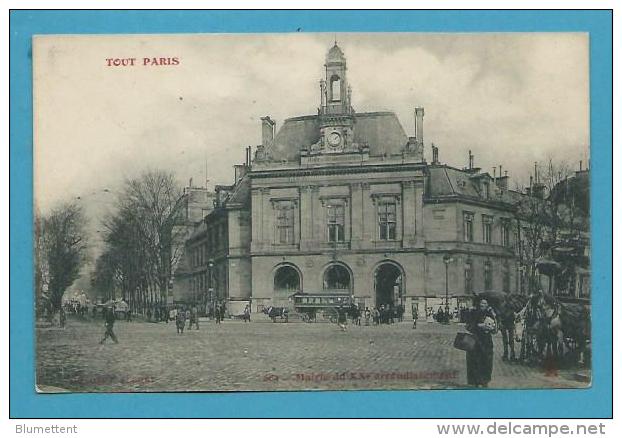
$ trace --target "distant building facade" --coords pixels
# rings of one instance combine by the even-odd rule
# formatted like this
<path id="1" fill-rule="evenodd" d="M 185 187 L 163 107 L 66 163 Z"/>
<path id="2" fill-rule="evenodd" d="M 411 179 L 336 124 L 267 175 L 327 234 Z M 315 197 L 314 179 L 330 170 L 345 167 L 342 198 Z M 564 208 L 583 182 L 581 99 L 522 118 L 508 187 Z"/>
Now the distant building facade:
<path id="1" fill-rule="evenodd" d="M 172 288 L 169 295 L 169 302 L 178 302 L 189 303 L 198 301 L 198 297 L 192 287 L 195 275 L 193 263 L 188 252 L 187 242 L 196 232 L 203 222 L 203 218 L 214 209 L 216 194 L 205 187 L 194 186 L 191 178 L 188 185 L 184 188 L 182 198 L 182 207 L 183 221 L 176 228 L 174 235 L 178 237 L 174 246 L 175 262 L 173 268 L 173 276 L 171 280 Z"/>
<path id="2" fill-rule="evenodd" d="M 245 164 L 237 166 L 234 185 L 217 187 L 214 210 L 207 214 L 186 243 L 190 294 L 205 305 L 216 300 L 226 300 L 232 314 L 250 302 L 254 312 L 267 305 L 288 306 L 295 293 L 347 295 L 363 307 L 403 305 L 408 316 L 413 310 L 424 316 L 427 309 L 444 305 L 447 291 L 452 309 L 469 304 L 474 293 L 489 290 L 512 292 L 520 289 L 514 246 L 516 239 L 512 226 L 516 193 L 508 190 L 507 176 L 491 176 L 474 167 L 472 155 L 466 168 L 458 169 L 439 163 L 437 148 L 432 145 L 432 163 L 424 161 L 423 108 L 414 108 L 415 133 L 409 137 L 393 112 L 356 113 L 351 105 L 352 91 L 347 79 L 346 57 L 336 43 L 326 55 L 325 77 L 321 82 L 318 114 L 287 119 L 277 132 L 275 122 L 268 117 L 262 118 L 262 141 L 252 157 L 249 147 Z"/>

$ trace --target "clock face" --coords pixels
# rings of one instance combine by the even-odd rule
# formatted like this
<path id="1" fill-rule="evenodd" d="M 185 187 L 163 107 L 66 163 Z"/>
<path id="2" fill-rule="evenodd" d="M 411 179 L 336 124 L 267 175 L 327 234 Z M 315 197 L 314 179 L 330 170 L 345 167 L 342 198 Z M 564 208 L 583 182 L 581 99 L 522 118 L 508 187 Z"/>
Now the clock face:
<path id="1" fill-rule="evenodd" d="M 328 142 L 331 147 L 335 147 L 339 145 L 341 142 L 341 135 L 337 132 L 333 132 L 328 135 Z"/>

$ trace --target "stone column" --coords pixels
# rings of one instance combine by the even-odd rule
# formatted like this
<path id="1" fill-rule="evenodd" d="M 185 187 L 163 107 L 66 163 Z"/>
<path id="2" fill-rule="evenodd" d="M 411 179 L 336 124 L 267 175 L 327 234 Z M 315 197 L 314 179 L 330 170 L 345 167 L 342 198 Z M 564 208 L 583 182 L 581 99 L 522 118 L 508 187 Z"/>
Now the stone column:
<path id="1" fill-rule="evenodd" d="M 363 247 L 371 247 L 372 245 L 371 241 L 375 238 L 376 214 L 375 209 L 370 194 L 370 183 L 361 183 L 362 208 L 361 217 Z"/>
<path id="2" fill-rule="evenodd" d="M 314 247 L 318 246 L 319 242 L 323 241 L 323 225 L 324 219 L 322 214 L 323 210 L 320 204 L 319 193 L 319 186 L 310 186 L 310 197 L 312 209 L 310 216 L 312 236 L 311 242 L 312 240 L 311 246 Z"/>
<path id="3" fill-rule="evenodd" d="M 404 247 L 411 247 L 415 245 L 416 221 L 416 194 L 414 181 L 404 181 L 402 184 L 402 195 L 403 201 L 402 205 L 403 221 L 403 243 Z"/>
<path id="4" fill-rule="evenodd" d="M 423 201 L 424 185 L 423 181 L 413 183 L 414 185 L 415 215 L 414 217 L 416 245 L 423 245 L 424 241 L 423 205 Z"/>
<path id="5" fill-rule="evenodd" d="M 310 246 L 313 234 L 312 223 L 313 225 L 312 217 L 313 211 L 311 186 L 301 186 L 299 190 L 300 196 L 300 222 L 301 226 L 300 239 L 300 248 L 304 250 Z"/>
<path id="6" fill-rule="evenodd" d="M 261 188 L 261 203 L 262 207 L 261 212 L 261 231 L 260 229 L 262 246 L 265 247 L 269 246 L 272 240 L 272 228 L 274 224 L 274 212 L 272 206 L 270 202 L 270 188 Z"/>
<path id="7" fill-rule="evenodd" d="M 252 236 L 251 245 L 253 251 L 260 250 L 262 241 L 261 243 L 262 212 L 262 208 L 261 189 L 255 188 L 251 192 L 251 207 L 252 215 L 251 220 Z"/>
<path id="8" fill-rule="evenodd" d="M 350 216 L 351 220 L 351 244 L 353 249 L 358 249 L 360 248 L 363 235 L 363 203 L 361 183 L 356 182 L 351 185 L 351 212 Z"/>

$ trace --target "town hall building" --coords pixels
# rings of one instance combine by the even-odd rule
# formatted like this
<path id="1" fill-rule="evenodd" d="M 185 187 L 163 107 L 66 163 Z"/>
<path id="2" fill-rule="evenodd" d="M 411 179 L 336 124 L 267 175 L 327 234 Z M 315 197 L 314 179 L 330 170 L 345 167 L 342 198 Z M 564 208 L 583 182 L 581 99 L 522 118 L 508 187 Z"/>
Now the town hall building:
<path id="1" fill-rule="evenodd" d="M 269 305 L 292 307 L 292 296 L 347 297 L 364 308 L 385 305 L 403 305 L 407 315 L 414 311 L 424 317 L 426 308 L 444 306 L 448 297 L 451 310 L 469 304 L 474 293 L 485 291 L 515 292 L 519 286 L 512 228 L 513 206 L 518 193 L 508 190 L 507 175 L 492 176 L 474 167 L 473 156 L 469 156 L 468 165 L 460 169 L 439 162 L 439 149 L 431 145 L 432 162 L 425 161 L 423 129 L 424 108 L 414 107 L 415 132 L 409 137 L 394 112 L 357 113 L 352 105 L 352 89 L 348 81 L 346 57 L 336 42 L 325 57 L 325 77 L 320 82 L 317 114 L 287 118 L 280 127 L 269 117 L 262 118 L 262 142 L 254 151 L 247 147 L 245 164 L 235 166 L 235 182 L 229 186 L 217 186 L 213 209 L 186 242 L 188 286 L 190 295 L 206 303 L 226 299 L 228 310 L 234 314 L 250 304 L 253 313 Z"/>

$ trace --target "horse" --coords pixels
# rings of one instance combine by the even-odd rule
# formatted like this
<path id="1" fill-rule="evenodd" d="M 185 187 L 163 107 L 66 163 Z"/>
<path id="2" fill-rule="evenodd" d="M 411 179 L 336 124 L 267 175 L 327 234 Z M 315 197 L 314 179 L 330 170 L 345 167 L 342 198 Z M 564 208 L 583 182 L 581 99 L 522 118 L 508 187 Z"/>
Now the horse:
<path id="1" fill-rule="evenodd" d="M 523 344 L 526 348 L 524 357 L 548 362 L 566 358 L 569 353 L 576 355 L 576 361 L 581 364 L 584 360 L 584 355 L 590 334 L 590 317 L 588 307 L 581 304 L 569 303 L 562 303 L 554 296 L 540 292 L 531 296 L 524 310 L 525 341 Z M 523 357 L 523 350 L 520 355 Z"/>
<path id="2" fill-rule="evenodd" d="M 555 358 L 564 358 L 568 353 L 572 353 L 576 354 L 576 358 L 579 363 L 583 362 L 583 353 L 585 350 L 590 331 L 589 324 L 590 317 L 587 307 L 581 304 L 569 303 L 564 304 L 555 297 L 547 294 L 541 294 L 539 301 L 545 315 L 548 332 L 546 335 L 547 348 L 546 352 L 548 356 L 552 356 Z"/>
<path id="3" fill-rule="evenodd" d="M 493 309 L 496 315 L 498 330 L 502 333 L 503 351 L 502 360 L 516 361 L 515 346 L 516 334 L 517 315 L 523 310 L 529 298 L 523 294 L 511 293 L 486 292 L 478 295 L 481 298 L 485 298 Z"/>
<path id="4" fill-rule="evenodd" d="M 289 310 L 285 307 L 278 307 L 270 306 L 263 309 L 263 313 L 267 315 L 272 321 L 272 322 L 276 322 L 276 318 L 284 319 L 288 323 L 288 316 Z"/>

